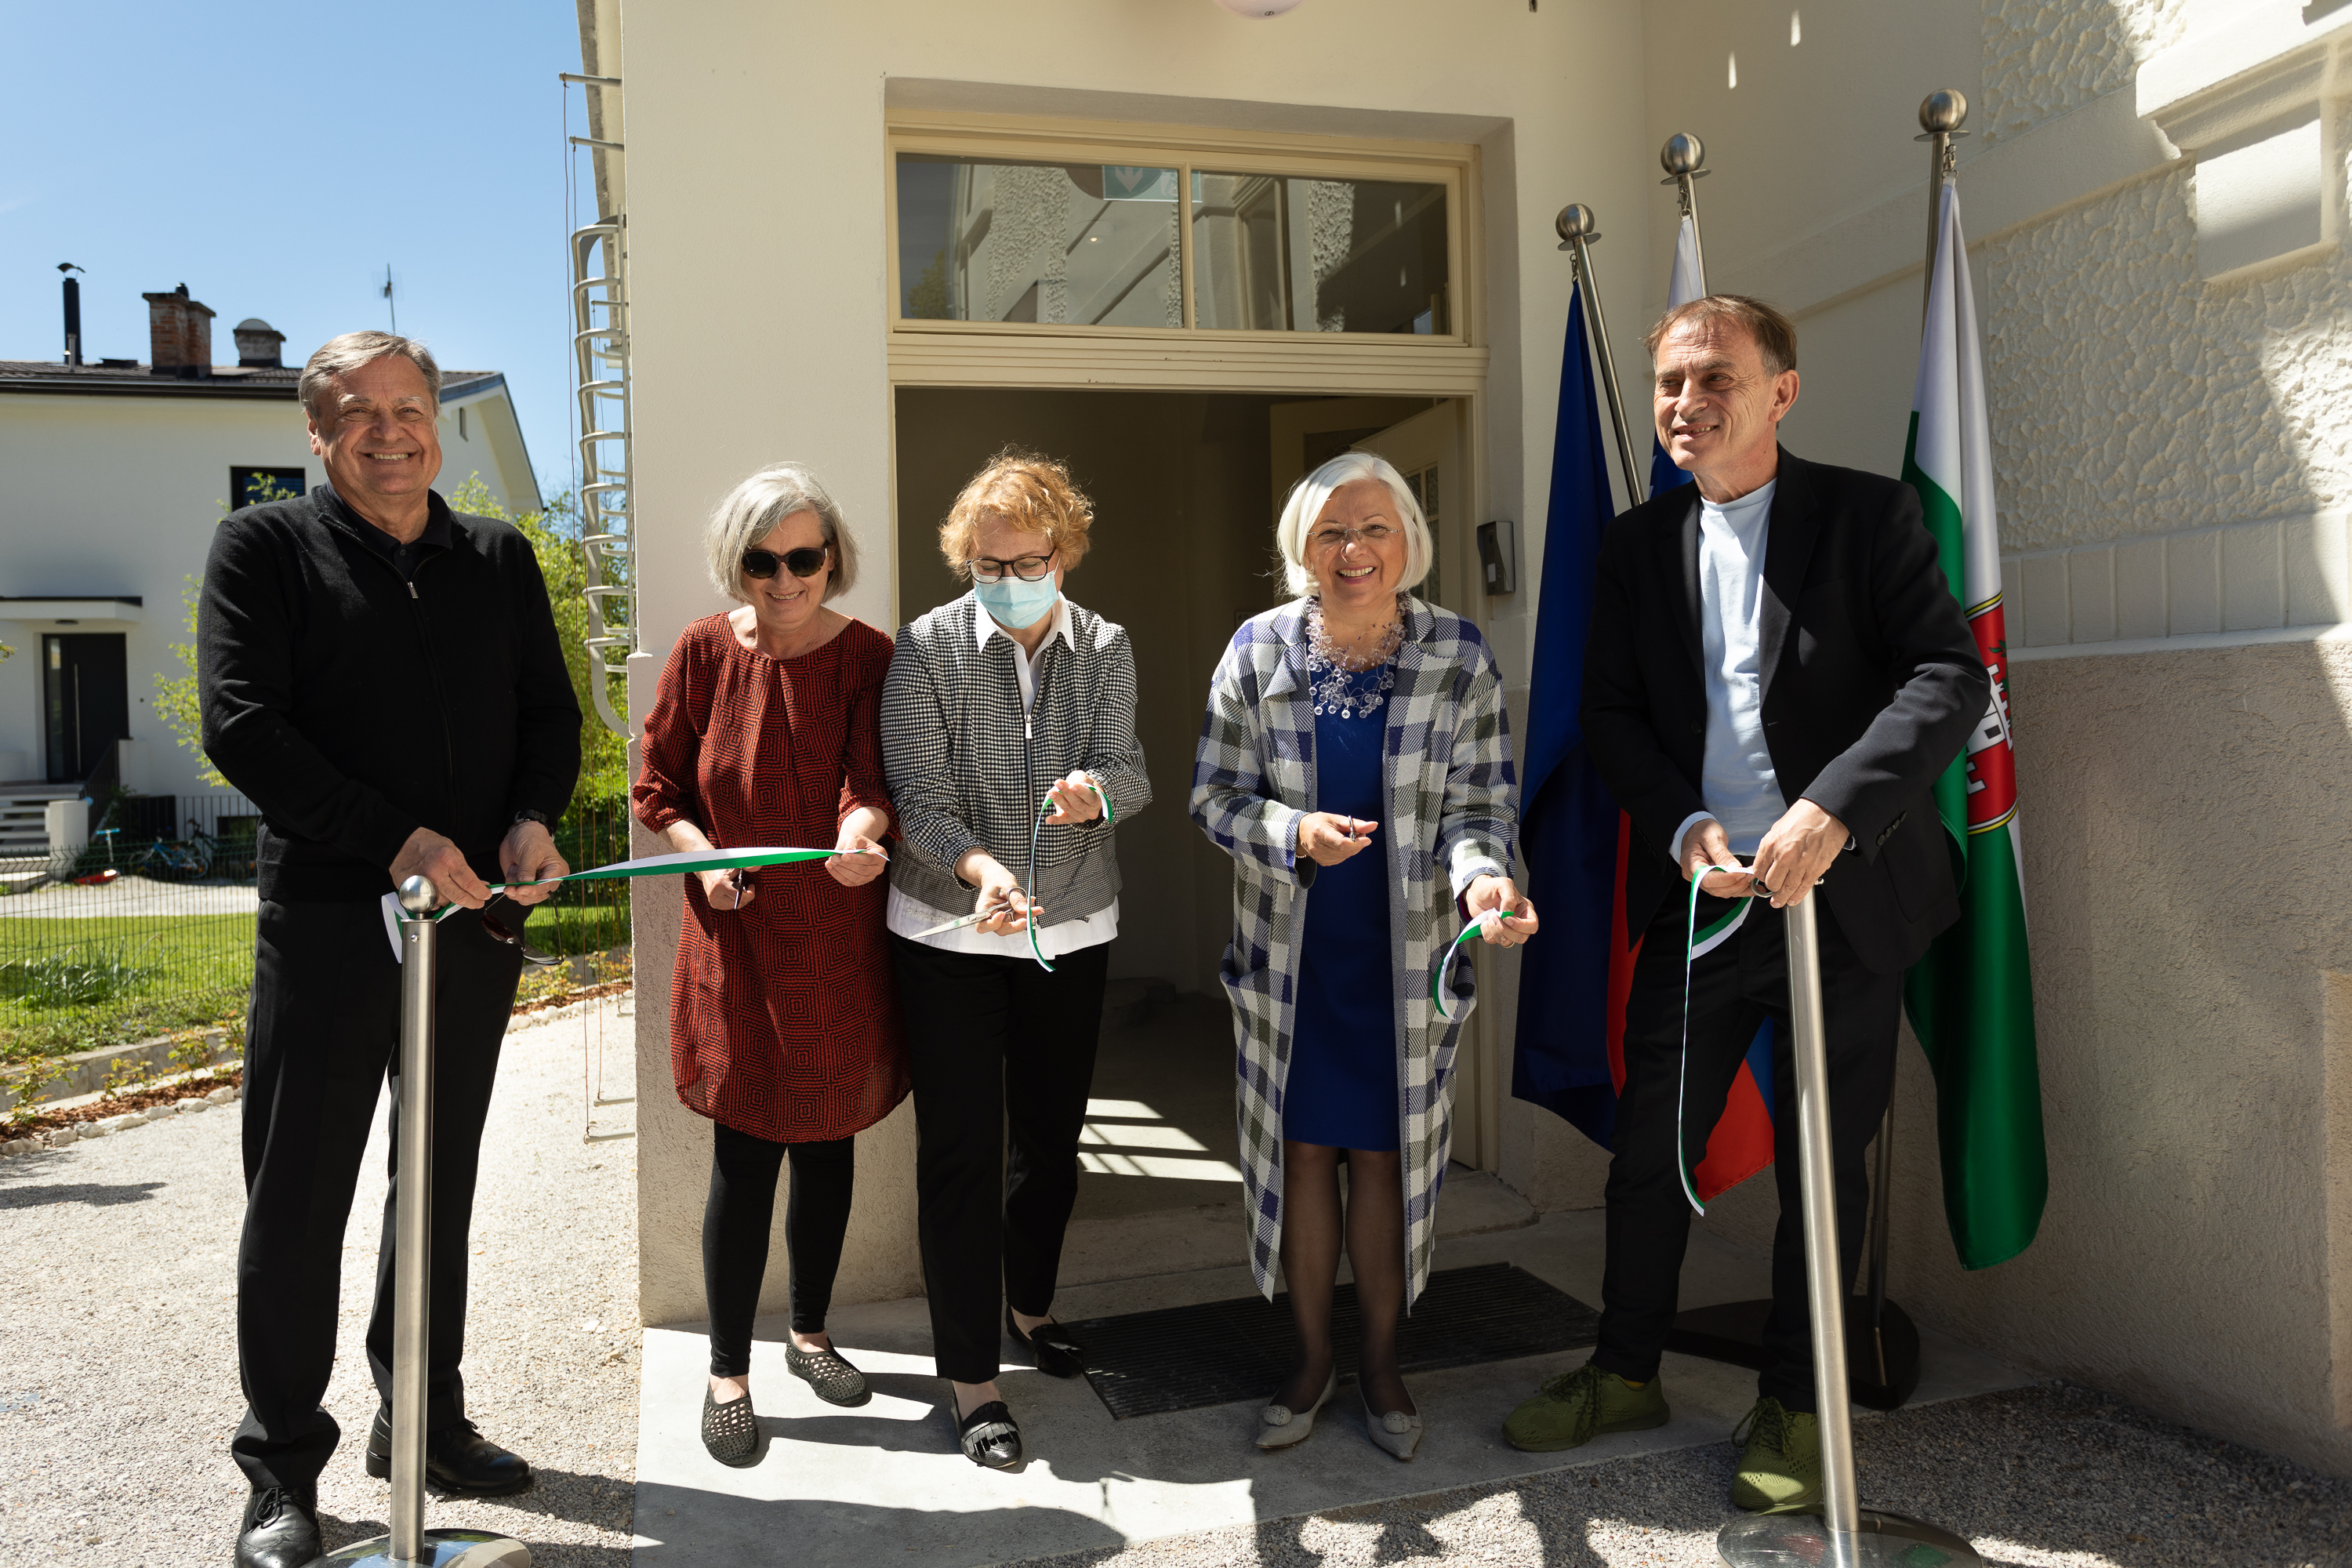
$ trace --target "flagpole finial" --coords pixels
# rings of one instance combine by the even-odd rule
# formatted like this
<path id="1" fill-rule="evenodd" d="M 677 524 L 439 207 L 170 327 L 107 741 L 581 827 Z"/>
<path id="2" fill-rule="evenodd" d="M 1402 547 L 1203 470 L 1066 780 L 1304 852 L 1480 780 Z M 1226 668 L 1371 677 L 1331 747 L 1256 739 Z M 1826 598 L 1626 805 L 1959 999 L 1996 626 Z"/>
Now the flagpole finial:
<path id="1" fill-rule="evenodd" d="M 1930 93 L 1921 103 L 1917 117 L 1922 129 L 1930 135 L 1957 133 L 1968 116 L 1969 105 L 1965 95 L 1958 90 L 1946 89 Z"/>
<path id="2" fill-rule="evenodd" d="M 1660 156 L 1661 164 L 1670 178 L 1665 183 L 1675 183 L 1684 177 L 1704 175 L 1705 148 L 1700 139 L 1691 134 L 1678 132 L 1668 139 L 1663 146 Z"/>
<path id="3" fill-rule="evenodd" d="M 1562 250 L 1572 249 L 1577 240 L 1596 241 L 1601 237 L 1597 229 L 1597 216 L 1591 207 L 1583 204 L 1571 203 L 1561 209 L 1556 219 L 1555 228 L 1562 242 L 1559 248 Z"/>

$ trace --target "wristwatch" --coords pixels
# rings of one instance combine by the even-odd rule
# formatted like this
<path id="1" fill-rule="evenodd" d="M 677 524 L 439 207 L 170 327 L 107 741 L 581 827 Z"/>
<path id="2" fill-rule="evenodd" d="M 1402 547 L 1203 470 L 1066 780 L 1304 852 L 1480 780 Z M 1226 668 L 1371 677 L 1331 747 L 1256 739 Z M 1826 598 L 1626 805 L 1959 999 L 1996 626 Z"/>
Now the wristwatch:
<path id="1" fill-rule="evenodd" d="M 534 823 L 551 829 L 551 820 L 547 814 L 532 809 L 527 808 L 515 813 L 509 826 L 519 826 L 526 822 Z"/>

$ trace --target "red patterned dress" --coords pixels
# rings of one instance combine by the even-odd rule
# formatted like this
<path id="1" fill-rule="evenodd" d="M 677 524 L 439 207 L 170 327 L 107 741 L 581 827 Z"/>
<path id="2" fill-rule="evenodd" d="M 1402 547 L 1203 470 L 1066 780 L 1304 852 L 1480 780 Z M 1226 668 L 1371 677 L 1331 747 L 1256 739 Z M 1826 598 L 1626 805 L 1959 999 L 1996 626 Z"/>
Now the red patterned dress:
<path id="1" fill-rule="evenodd" d="M 672 1059 L 677 1090 L 684 1105 L 730 1128 L 771 1142 L 796 1143 L 842 1139 L 881 1121 L 908 1092 L 908 1068 L 886 932 L 887 878 L 845 889 L 814 861 L 750 871 L 758 896 L 742 910 L 712 910 L 697 875 L 685 877 L 686 905 L 671 994 Z M 656 834 L 681 819 L 696 824 L 719 847 L 833 846 L 843 819 L 861 805 L 891 814 L 880 758 L 877 705 L 894 645 L 884 633 L 856 620 L 830 642 L 798 658 L 780 659 L 743 647 L 723 614 L 692 623 L 673 647 L 644 729 L 641 774 L 631 797 L 637 819 Z"/>

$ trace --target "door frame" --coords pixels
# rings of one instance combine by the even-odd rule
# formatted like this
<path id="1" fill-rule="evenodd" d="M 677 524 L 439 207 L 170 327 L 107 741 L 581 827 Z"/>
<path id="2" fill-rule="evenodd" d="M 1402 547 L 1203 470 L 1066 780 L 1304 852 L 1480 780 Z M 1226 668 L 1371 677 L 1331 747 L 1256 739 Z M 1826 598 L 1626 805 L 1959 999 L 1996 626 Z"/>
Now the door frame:
<path id="1" fill-rule="evenodd" d="M 898 391 L 923 387 L 1019 390 L 1171 391 L 1446 400 L 1458 411 L 1463 511 L 1444 571 L 1451 581 L 1482 583 L 1475 557 L 1475 528 L 1491 508 L 1486 404 L 1491 353 L 1486 340 L 1481 155 L 1475 145 L 1250 132 L 1127 121 L 911 112 L 888 116 L 879 180 L 886 226 L 883 336 L 888 374 L 889 597 L 895 625 L 908 619 L 900 598 Z M 1451 334 L 1431 337 L 1194 328 L 1121 328 L 901 319 L 898 312 L 896 155 L 900 151 L 1069 162 L 1150 163 L 1179 167 L 1181 190 L 1196 161 L 1218 169 L 1443 181 L 1448 188 Z M 1501 1096 L 1508 1070 L 1483 1070 L 1476 1091 L 1457 1103 L 1456 1158 L 1483 1170 L 1499 1165 Z M 1491 1007 L 1474 1010 L 1462 1044 L 1484 1068 L 1495 1068 L 1503 1041 Z M 1487 633 L 1493 612 L 1480 591 L 1461 613 Z M 1188 321 L 1192 300 L 1187 240 L 1182 284 Z"/>

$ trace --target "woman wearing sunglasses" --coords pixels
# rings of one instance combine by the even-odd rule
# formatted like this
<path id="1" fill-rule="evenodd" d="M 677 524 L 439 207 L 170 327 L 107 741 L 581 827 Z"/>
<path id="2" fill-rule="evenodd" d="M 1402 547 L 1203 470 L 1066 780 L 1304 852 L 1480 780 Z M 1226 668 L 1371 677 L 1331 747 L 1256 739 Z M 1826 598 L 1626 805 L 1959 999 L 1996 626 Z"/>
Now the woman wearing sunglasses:
<path id="1" fill-rule="evenodd" d="M 967 483 L 940 530 L 945 561 L 973 589 L 901 630 L 883 697 L 884 763 L 905 841 L 890 870 L 889 927 L 907 1029 L 918 1124 L 919 1229 L 938 1373 L 951 1383 L 950 1412 L 962 1452 L 981 1466 L 1009 1468 L 1023 1458 L 1021 1432 L 996 1386 L 1003 1330 L 1042 1372 L 1068 1378 L 1082 1370 L 1082 1349 L 1051 1316 L 1064 1234 L 1077 1191 L 1077 1145 L 1091 1080 L 1119 885 L 1112 833 L 1151 798 L 1136 731 L 1137 676 L 1126 632 L 1062 596 L 1063 581 L 1086 554 L 1093 509 L 1059 462 L 1008 450 Z"/>
<path id="2" fill-rule="evenodd" d="M 877 719 L 892 643 L 878 630 L 825 606 L 854 582 L 856 553 L 835 503 L 807 468 L 781 463 L 744 479 L 714 511 L 705 533 L 711 583 L 740 607 L 692 623 L 675 644 L 645 726 L 635 814 L 675 849 L 832 846 L 837 853 L 819 863 L 689 875 L 671 999 L 672 1068 L 679 1100 L 714 1123 L 712 1170 L 702 1238 L 712 1356 L 701 1431 L 708 1450 L 723 1463 L 748 1463 L 758 1448 L 747 1374 L 780 1168 L 788 1155 L 793 1172 L 786 1216 L 791 1316 L 786 1367 L 834 1405 L 862 1403 L 866 1379 L 831 1344 L 824 1321 L 851 1207 L 854 1134 L 881 1121 L 907 1094 L 908 1072 L 886 937 L 885 838 L 892 829 Z"/>

